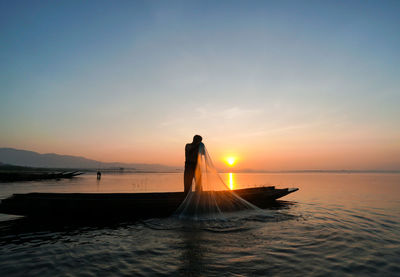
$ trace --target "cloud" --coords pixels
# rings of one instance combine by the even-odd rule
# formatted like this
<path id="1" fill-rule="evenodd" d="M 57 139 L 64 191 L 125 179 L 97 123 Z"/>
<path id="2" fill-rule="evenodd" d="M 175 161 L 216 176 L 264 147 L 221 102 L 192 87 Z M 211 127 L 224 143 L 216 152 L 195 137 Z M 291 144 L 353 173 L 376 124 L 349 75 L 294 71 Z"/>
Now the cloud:
<path id="1" fill-rule="evenodd" d="M 261 114 L 263 111 L 259 109 L 245 109 L 237 107 L 235 107 L 219 110 L 215 110 L 203 107 L 199 107 L 195 109 L 198 114 L 198 117 L 204 119 L 208 118 L 228 120 L 242 118 L 247 118 L 252 116 Z"/>
<path id="2" fill-rule="evenodd" d="M 309 128 L 310 127 L 318 125 L 314 123 L 311 123 L 307 124 L 301 124 L 278 127 L 278 128 L 263 129 L 252 132 L 244 133 L 237 136 L 242 137 L 254 137 L 261 136 L 270 135 L 278 133 L 282 133 L 294 130 L 301 129 Z"/>
<path id="3" fill-rule="evenodd" d="M 161 122 L 161 124 L 159 125 L 164 126 L 170 126 L 179 125 L 184 123 L 184 119 L 182 118 L 173 118 L 175 119 L 171 119 Z"/>

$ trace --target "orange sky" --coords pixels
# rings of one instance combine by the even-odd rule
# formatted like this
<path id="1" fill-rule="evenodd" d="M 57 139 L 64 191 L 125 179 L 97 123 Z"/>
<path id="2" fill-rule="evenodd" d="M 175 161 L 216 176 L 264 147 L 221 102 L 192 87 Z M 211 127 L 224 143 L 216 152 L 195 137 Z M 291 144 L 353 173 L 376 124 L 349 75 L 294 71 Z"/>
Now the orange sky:
<path id="1" fill-rule="evenodd" d="M 363 137 L 342 137 L 326 134 L 317 138 L 315 134 L 310 131 L 305 131 L 297 135 L 299 131 L 297 130 L 277 135 L 230 139 L 215 136 L 207 137 L 203 135 L 206 146 L 215 164 L 220 168 L 228 168 L 225 162 L 226 157 L 231 156 L 237 159 L 233 169 L 237 170 L 244 169 L 275 170 L 331 169 L 400 169 L 400 147 L 399 142 L 388 138 L 372 138 L 368 140 Z M 9 146 L 37 151 L 43 153 L 52 152 L 63 154 L 77 155 L 108 162 L 118 161 L 123 162 L 158 163 L 183 167 L 184 159 L 184 144 L 191 141 L 191 135 L 184 137 L 165 137 L 153 138 L 149 141 L 127 142 L 114 138 L 111 144 L 107 138 L 90 141 L 76 141 L 56 140 L 54 144 L 52 140 L 39 139 L 37 143 L 13 144 Z"/>

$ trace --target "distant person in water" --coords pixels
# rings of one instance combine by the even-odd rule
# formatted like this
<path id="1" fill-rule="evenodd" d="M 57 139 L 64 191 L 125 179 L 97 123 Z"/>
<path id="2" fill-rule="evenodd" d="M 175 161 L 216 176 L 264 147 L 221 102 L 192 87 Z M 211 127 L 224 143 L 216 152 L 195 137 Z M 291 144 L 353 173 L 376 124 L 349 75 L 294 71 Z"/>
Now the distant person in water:
<path id="1" fill-rule="evenodd" d="M 185 195 L 187 195 L 191 189 L 193 179 L 195 175 L 195 171 L 197 163 L 199 148 L 202 143 L 202 137 L 199 135 L 195 135 L 193 138 L 193 142 L 191 143 L 186 144 L 185 149 L 185 160 L 184 181 L 184 189 Z"/>

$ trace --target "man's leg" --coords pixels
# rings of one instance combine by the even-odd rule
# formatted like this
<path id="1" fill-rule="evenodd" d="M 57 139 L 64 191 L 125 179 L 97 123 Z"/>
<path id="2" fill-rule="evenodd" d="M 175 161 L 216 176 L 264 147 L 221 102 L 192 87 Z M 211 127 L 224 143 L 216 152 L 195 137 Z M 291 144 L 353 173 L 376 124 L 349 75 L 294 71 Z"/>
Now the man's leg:
<path id="1" fill-rule="evenodd" d="M 184 189 L 185 195 L 188 194 L 191 189 L 192 185 L 193 177 L 194 179 L 194 174 L 195 170 L 190 166 L 186 166 L 188 167 L 185 167 L 184 176 Z"/>

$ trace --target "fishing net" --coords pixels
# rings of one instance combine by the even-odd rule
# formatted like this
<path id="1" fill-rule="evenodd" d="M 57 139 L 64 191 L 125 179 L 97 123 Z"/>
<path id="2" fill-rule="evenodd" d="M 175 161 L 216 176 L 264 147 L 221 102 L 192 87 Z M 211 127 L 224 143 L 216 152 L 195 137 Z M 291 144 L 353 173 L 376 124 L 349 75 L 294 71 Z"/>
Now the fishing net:
<path id="1" fill-rule="evenodd" d="M 225 184 L 215 168 L 204 144 L 200 143 L 195 172 L 191 187 L 185 199 L 176 211 L 174 215 L 181 219 L 204 220 L 225 220 L 234 213 L 236 214 L 242 211 L 259 211 L 260 209 L 240 197 Z"/>

